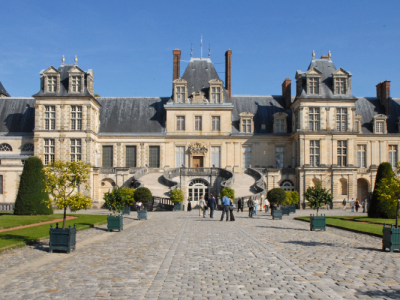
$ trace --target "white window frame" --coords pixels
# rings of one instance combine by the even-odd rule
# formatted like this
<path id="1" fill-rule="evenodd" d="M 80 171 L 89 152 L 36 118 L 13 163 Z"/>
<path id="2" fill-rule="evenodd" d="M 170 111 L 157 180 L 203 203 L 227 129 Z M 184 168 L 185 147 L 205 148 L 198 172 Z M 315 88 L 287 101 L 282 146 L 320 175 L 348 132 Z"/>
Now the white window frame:
<path id="1" fill-rule="evenodd" d="M 185 147 L 183 146 L 176 146 L 175 150 L 176 156 L 176 168 L 181 168 L 179 167 L 185 166 Z"/>
<path id="2" fill-rule="evenodd" d="M 252 120 L 249 118 L 242 118 L 241 123 L 242 123 L 241 126 L 242 131 L 240 132 L 247 133 L 251 133 L 252 131 Z"/>
<path id="3" fill-rule="evenodd" d="M 375 126 L 375 133 L 383 134 L 384 132 L 384 121 L 376 121 Z"/>
<path id="4" fill-rule="evenodd" d="M 82 106 L 71 106 L 71 130 L 82 130 Z"/>
<path id="5" fill-rule="evenodd" d="M 44 165 L 49 165 L 49 163 L 53 163 L 55 159 L 55 140 L 53 139 L 44 139 Z"/>
<path id="6" fill-rule="evenodd" d="M 319 95 L 320 91 L 320 78 L 318 77 L 309 77 L 308 80 L 308 94 L 315 95 Z"/>
<path id="7" fill-rule="evenodd" d="M 185 103 L 186 93 L 186 87 L 184 86 L 176 86 L 176 102 L 179 103 Z"/>
<path id="8" fill-rule="evenodd" d="M 82 91 L 82 76 L 78 75 L 73 75 L 70 77 L 71 83 L 71 92 L 74 93 L 81 93 Z"/>
<path id="9" fill-rule="evenodd" d="M 57 76 L 50 75 L 48 76 L 47 77 L 47 92 L 52 93 L 53 93 L 57 92 L 57 88 L 58 78 Z"/>
<path id="10" fill-rule="evenodd" d="M 320 140 L 310 140 L 310 165 L 315 167 L 320 165 Z"/>
<path id="11" fill-rule="evenodd" d="M 45 130 L 55 130 L 56 111 L 55 106 L 45 106 L 45 116 L 44 120 L 45 124 Z"/>
<path id="12" fill-rule="evenodd" d="M 202 131 L 202 116 L 195 116 L 195 131 Z"/>
<path id="13" fill-rule="evenodd" d="M 220 120 L 221 119 L 220 116 L 212 116 L 212 131 L 219 131 L 221 130 L 220 123 L 221 123 Z"/>
<path id="14" fill-rule="evenodd" d="M 211 149 L 211 164 L 213 167 L 217 167 L 220 168 L 221 166 L 221 147 L 219 146 L 212 146 Z"/>
<path id="15" fill-rule="evenodd" d="M 339 77 L 335 78 L 335 94 L 338 95 L 346 95 L 347 91 L 347 79 L 342 77 Z"/>
<path id="16" fill-rule="evenodd" d="M 176 130 L 179 131 L 185 131 L 185 116 L 177 116 L 176 123 Z"/>
<path id="17" fill-rule="evenodd" d="M 217 104 L 221 103 L 221 98 L 222 100 L 221 93 L 221 87 L 217 86 L 213 86 L 212 88 L 211 86 L 211 103 L 215 103 Z"/>
<path id="18" fill-rule="evenodd" d="M 251 146 L 243 146 L 242 149 L 242 168 L 248 168 L 251 164 Z"/>
<path id="19" fill-rule="evenodd" d="M 320 108 L 318 107 L 310 107 L 309 110 L 309 130 L 312 131 L 320 131 Z"/>
<path id="20" fill-rule="evenodd" d="M 396 168 L 397 166 L 398 156 L 397 149 L 398 149 L 397 145 L 389 145 L 388 148 L 389 163 L 391 164 L 392 168 Z"/>
<path id="21" fill-rule="evenodd" d="M 337 165 L 343 167 L 347 166 L 347 141 L 345 140 L 338 141 L 340 140 L 337 141 Z"/>
<path id="22" fill-rule="evenodd" d="M 347 125 L 348 113 L 348 109 L 346 108 L 337 108 L 336 111 L 336 127 L 337 131 L 343 131 L 341 132 L 347 131 Z"/>
<path id="23" fill-rule="evenodd" d="M 359 168 L 366 168 L 366 145 L 357 145 L 357 164 Z"/>
<path id="24" fill-rule="evenodd" d="M 71 162 L 76 161 L 81 161 L 82 159 L 82 143 L 81 139 L 71 139 L 70 142 L 70 154 Z"/>

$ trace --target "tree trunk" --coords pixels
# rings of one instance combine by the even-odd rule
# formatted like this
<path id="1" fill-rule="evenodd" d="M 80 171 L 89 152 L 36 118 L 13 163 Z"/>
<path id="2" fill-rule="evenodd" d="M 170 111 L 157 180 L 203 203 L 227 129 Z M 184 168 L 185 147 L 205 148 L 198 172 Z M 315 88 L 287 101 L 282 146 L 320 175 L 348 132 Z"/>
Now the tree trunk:
<path id="1" fill-rule="evenodd" d="M 65 229 L 66 217 L 66 212 L 67 208 L 65 206 L 64 210 L 63 223 L 63 229 Z"/>
<path id="2" fill-rule="evenodd" d="M 317 207 L 316 212 L 316 216 L 318 216 L 318 213 L 319 209 Z"/>
<path id="3" fill-rule="evenodd" d="M 399 200 L 397 200 L 397 204 L 396 215 L 396 228 L 398 228 L 398 224 L 399 214 Z"/>

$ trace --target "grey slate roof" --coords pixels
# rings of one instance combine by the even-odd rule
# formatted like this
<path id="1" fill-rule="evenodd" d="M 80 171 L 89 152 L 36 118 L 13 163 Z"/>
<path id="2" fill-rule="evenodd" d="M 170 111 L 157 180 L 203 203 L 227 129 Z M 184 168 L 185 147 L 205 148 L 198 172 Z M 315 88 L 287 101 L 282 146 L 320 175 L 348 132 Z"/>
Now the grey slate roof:
<path id="1" fill-rule="evenodd" d="M 362 125 L 362 133 L 368 134 L 373 133 L 373 117 L 378 114 L 385 114 L 385 109 L 380 103 L 379 99 L 375 97 L 359 97 L 355 104 L 356 106 L 356 114 L 363 116 L 361 121 Z M 400 98 L 391 98 L 391 114 L 387 120 L 387 127 L 388 133 L 399 133 L 397 122 L 397 119 L 400 115 Z"/>
<path id="2" fill-rule="evenodd" d="M 155 134 L 165 134 L 165 112 L 164 105 L 168 100 L 170 98 L 110 98 L 100 97 L 95 99 L 103 106 L 100 109 L 100 123 L 99 134 L 107 134 L 112 133 L 119 134 L 138 134 L 142 133 Z"/>
<path id="3" fill-rule="evenodd" d="M 44 78 L 42 76 L 41 80 L 41 84 L 40 91 L 34 95 L 33 96 L 42 96 L 53 97 L 55 96 L 59 97 L 75 95 L 78 96 L 92 96 L 89 92 L 87 88 L 87 74 L 85 74 L 84 78 L 85 80 L 83 93 L 73 93 L 69 94 L 68 92 L 69 80 L 69 76 L 68 71 L 78 65 L 70 64 L 63 64 L 57 69 L 60 73 L 60 88 L 59 93 L 44 93 L 44 81 L 43 83 Z"/>
<path id="4" fill-rule="evenodd" d="M 210 59 L 206 58 L 198 59 L 200 58 L 192 58 L 189 63 L 182 77 L 184 79 L 188 82 L 187 89 L 188 87 L 188 97 L 195 91 L 200 90 L 206 94 L 206 98 L 209 99 L 209 81 L 212 79 L 217 79 L 221 80 L 218 75 Z M 231 103 L 231 101 L 225 88 L 223 88 L 224 98 L 224 103 Z"/>
<path id="5" fill-rule="evenodd" d="M 33 134 L 35 115 L 35 99 L 30 97 L 25 98 L 19 97 L 2 97 L 0 100 L 0 132 L 9 135 L 22 135 Z"/>
<path id="6" fill-rule="evenodd" d="M 300 98 L 313 99 L 323 99 L 327 98 L 336 99 L 350 99 L 357 100 L 349 91 L 346 95 L 334 95 L 333 90 L 333 78 L 332 74 L 337 70 L 333 63 L 330 59 L 313 59 L 309 66 L 307 70 L 311 70 L 311 69 L 315 68 L 322 73 L 321 76 L 321 95 L 311 95 L 307 94 L 306 90 L 307 88 L 305 72 L 297 71 L 299 74 L 303 74 L 302 79 L 302 85 L 301 94 L 297 96 Z"/>
<path id="7" fill-rule="evenodd" d="M 2 94 L 8 97 L 10 97 L 10 96 L 6 90 L 5 89 L 1 82 L 0 83 L 0 96 Z"/>
<path id="8" fill-rule="evenodd" d="M 241 95 L 232 95 L 232 100 L 234 107 L 232 114 L 232 134 L 240 134 L 240 118 L 239 114 L 243 112 L 250 112 L 254 114 L 254 133 L 257 134 L 273 133 L 273 115 L 278 112 L 284 112 L 288 114 L 287 121 L 289 132 L 291 132 L 292 117 L 291 110 L 284 110 L 284 98 L 281 96 L 263 96 Z M 261 124 L 266 123 L 266 130 L 261 130 Z"/>

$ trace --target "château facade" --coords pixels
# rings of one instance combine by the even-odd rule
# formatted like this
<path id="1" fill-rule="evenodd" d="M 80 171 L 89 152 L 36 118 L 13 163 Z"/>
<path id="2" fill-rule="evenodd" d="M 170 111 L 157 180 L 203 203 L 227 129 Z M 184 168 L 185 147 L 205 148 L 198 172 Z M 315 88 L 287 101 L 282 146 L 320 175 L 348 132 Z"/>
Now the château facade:
<path id="1" fill-rule="evenodd" d="M 344 68 L 336 68 L 332 61 L 330 52 L 318 59 L 314 54 L 306 71 L 296 71 L 295 76 L 296 94 L 291 96 L 291 79 L 286 78 L 282 85 L 282 95 L 231 95 L 231 49 L 225 53 L 225 82 L 220 79 L 210 58 L 192 58 L 182 76 L 180 72 L 181 51 L 175 48 L 173 55 L 172 95 L 168 97 L 94 97 L 94 70 L 83 71 L 77 64 L 65 64 L 64 60 L 58 69 L 52 66 L 40 72 L 40 91 L 31 97 L 11 97 L 0 83 L 0 202 L 11 203 L 15 201 L 24 160 L 33 155 L 42 159 L 45 166 L 55 160 L 81 160 L 91 164 L 90 193 L 95 206 L 101 206 L 104 193 L 115 186 L 132 185 L 135 180 L 134 172 L 138 168 L 145 168 L 147 172 L 158 172 L 181 167 L 218 167 L 236 173 L 244 173 L 250 166 L 263 174 L 265 186 L 268 190 L 275 187 L 299 191 L 300 201 L 304 203 L 303 193 L 309 187 L 320 183 L 333 192 L 336 204 L 344 198 L 366 198 L 373 188 L 378 164 L 389 161 L 395 168 L 400 144 L 400 99 L 390 96 L 390 81 L 380 82 L 376 87 L 376 97 L 355 97 L 352 93 L 352 74 Z"/>

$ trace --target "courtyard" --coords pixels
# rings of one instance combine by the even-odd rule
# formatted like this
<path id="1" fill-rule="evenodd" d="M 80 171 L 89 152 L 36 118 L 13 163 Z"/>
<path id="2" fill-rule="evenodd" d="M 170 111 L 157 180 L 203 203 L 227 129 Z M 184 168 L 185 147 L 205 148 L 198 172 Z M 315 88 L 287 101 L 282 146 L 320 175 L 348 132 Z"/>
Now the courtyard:
<path id="1" fill-rule="evenodd" d="M 71 254 L 59 253 L 48 254 L 46 241 L 34 246 L 29 246 L 0 254 L 0 279 L 1 299 L 311 299 L 398 299 L 400 295 L 399 253 L 381 252 L 381 238 L 328 227 L 326 232 L 309 232 L 309 223 L 293 220 L 296 216 L 307 215 L 312 211 L 300 211 L 282 220 L 272 220 L 270 215 L 262 212 L 252 219 L 247 218 L 247 213 L 235 213 L 236 222 L 219 222 L 220 212 L 216 212 L 215 219 L 198 217 L 198 210 L 190 212 L 149 212 L 148 221 L 138 221 L 134 212 L 124 218 L 124 230 L 120 232 L 106 232 L 106 225 L 78 232 L 77 250 Z M 328 215 L 356 215 L 338 210 L 324 211 Z"/>

